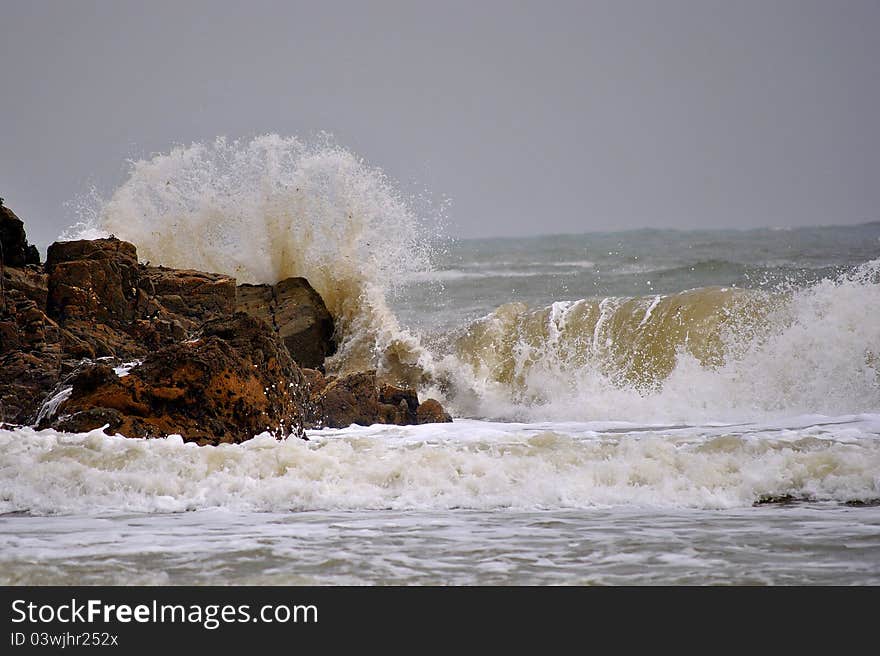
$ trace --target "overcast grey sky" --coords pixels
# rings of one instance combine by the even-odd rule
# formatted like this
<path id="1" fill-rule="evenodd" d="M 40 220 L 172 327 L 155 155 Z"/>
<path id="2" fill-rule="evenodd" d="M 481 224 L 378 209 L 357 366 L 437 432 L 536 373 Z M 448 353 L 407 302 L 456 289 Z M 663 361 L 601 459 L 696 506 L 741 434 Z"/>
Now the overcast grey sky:
<path id="1" fill-rule="evenodd" d="M 450 197 L 449 230 L 457 236 L 513 235 L 652 227 L 737 227 L 853 223 L 880 217 L 880 1 L 767 0 L 468 2 L 303 2 L 75 1 L 1 0 L 3 35 L 0 39 L 0 195 L 27 222 L 32 240 L 44 248 L 73 218 L 63 204 L 94 185 L 107 194 L 125 179 L 125 160 L 220 135 L 247 137 L 268 132 L 308 137 L 324 130 L 410 189 L 428 187 L 438 197 Z"/>

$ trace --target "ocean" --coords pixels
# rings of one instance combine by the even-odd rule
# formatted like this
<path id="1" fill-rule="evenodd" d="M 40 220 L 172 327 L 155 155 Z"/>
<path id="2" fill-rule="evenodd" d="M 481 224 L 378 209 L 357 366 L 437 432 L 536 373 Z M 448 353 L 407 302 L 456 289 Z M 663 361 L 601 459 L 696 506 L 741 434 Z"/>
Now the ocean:
<path id="1" fill-rule="evenodd" d="M 326 363 L 330 373 L 376 368 L 384 380 L 418 386 L 421 397 L 437 397 L 456 419 L 452 424 L 326 429 L 280 443 L 266 434 L 239 445 L 198 447 L 175 437 L 147 440 L 23 429 L 0 431 L 0 582 L 7 584 L 375 584 L 408 585 L 880 584 L 880 224 L 782 229 L 600 232 L 533 237 L 457 240 L 444 236 L 442 211 L 425 211 L 377 170 L 340 147 L 269 136 L 246 142 L 218 141 L 179 149 L 134 164 L 129 179 L 108 198 L 87 207 L 68 237 L 113 233 L 136 244 L 142 261 L 235 274 L 241 282 L 273 282 L 293 274 L 309 277 L 338 321 L 339 352 Z"/>

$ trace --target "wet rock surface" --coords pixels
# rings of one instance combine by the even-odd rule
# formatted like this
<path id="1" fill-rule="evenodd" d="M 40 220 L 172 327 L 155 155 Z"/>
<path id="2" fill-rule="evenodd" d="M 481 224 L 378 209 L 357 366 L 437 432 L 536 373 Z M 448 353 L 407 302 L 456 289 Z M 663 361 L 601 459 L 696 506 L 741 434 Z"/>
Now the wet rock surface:
<path id="1" fill-rule="evenodd" d="M 265 431 L 278 438 L 303 435 L 303 407 L 308 398 L 307 383 L 275 335 L 265 324 L 238 313 L 233 318 L 216 320 L 206 325 L 199 338 L 166 347 L 146 356 L 143 361 L 121 376 L 110 366 L 98 363 L 85 366 L 69 379 L 71 394 L 42 425 L 70 431 L 88 431 L 107 425 L 105 432 L 137 437 L 180 435 L 186 440 L 204 444 L 239 443 Z"/>
<path id="2" fill-rule="evenodd" d="M 237 309 L 263 320 L 278 333 L 294 360 L 302 367 L 321 369 L 325 358 L 335 352 L 336 348 L 333 338 L 334 322 L 322 299 L 305 278 L 287 278 L 274 285 L 239 285 L 237 292 Z"/>
<path id="3" fill-rule="evenodd" d="M 344 428 L 354 424 L 364 425 L 381 424 L 410 425 L 453 421 L 436 400 L 430 399 L 420 403 L 416 391 L 385 384 L 378 384 L 375 371 L 359 372 L 340 377 L 324 377 L 320 372 L 304 369 L 304 375 L 310 383 L 311 397 L 311 407 L 306 414 L 306 427 Z"/>

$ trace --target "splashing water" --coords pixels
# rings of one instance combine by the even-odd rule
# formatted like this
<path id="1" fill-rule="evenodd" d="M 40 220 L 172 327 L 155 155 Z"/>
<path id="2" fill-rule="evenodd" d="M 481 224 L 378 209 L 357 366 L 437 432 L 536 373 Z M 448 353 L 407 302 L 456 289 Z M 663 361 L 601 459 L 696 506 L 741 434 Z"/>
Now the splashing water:
<path id="1" fill-rule="evenodd" d="M 305 276 L 322 296 L 337 322 L 339 352 L 327 367 L 333 371 L 411 366 L 419 351 L 413 336 L 400 328 L 385 299 L 398 281 L 430 267 L 431 235 L 384 173 L 341 147 L 327 143 L 308 145 L 295 138 L 266 135 L 244 143 L 220 138 L 209 144 L 196 144 L 133 163 L 129 179 L 68 236 L 76 238 L 93 238 L 111 233 L 137 245 L 140 258 L 152 264 L 212 271 L 235 276 L 239 282 L 273 283 L 291 276 Z"/>

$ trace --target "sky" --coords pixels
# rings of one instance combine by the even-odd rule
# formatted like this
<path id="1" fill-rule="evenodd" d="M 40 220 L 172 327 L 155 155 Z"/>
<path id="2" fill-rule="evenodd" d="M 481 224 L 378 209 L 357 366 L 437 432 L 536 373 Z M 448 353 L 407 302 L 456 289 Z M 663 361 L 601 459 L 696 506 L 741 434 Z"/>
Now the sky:
<path id="1" fill-rule="evenodd" d="M 397 2 L 131 1 L 3 0 L 0 48 L 0 196 L 26 223 L 30 238 L 43 249 L 76 219 L 71 204 L 93 186 L 105 196 L 126 179 L 128 161 L 220 135 L 242 139 L 270 132 L 310 139 L 324 131 L 396 180 L 407 195 L 427 188 L 435 199 L 448 199 L 447 231 L 456 237 L 512 236 L 642 228 L 735 228 L 855 223 L 880 219 L 880 2 L 851 0 L 685 0 Z"/>

